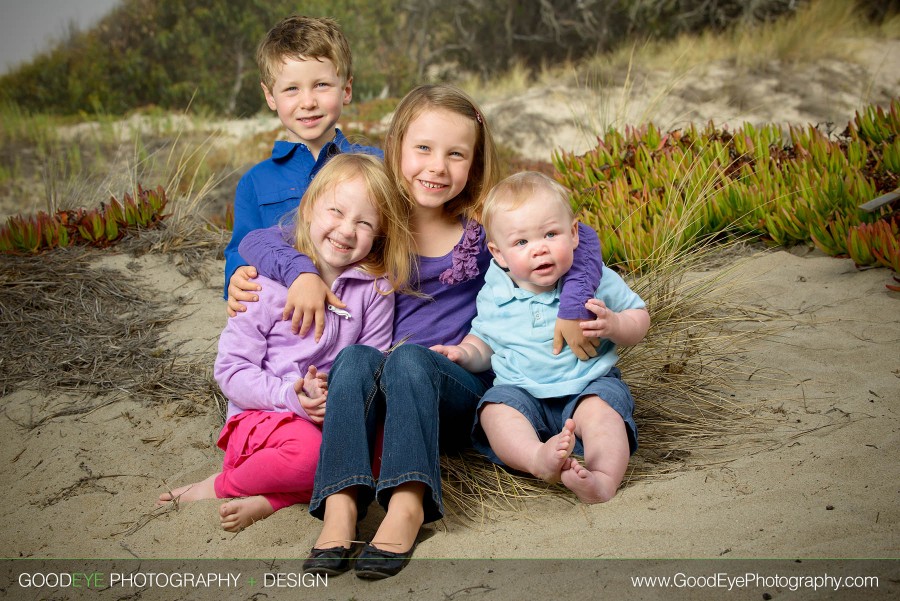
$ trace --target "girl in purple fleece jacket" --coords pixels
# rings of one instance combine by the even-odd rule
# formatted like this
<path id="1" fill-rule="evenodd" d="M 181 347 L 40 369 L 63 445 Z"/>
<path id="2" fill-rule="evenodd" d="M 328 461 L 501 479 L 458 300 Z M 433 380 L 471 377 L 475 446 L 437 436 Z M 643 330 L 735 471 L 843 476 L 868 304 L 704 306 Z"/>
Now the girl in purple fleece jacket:
<path id="1" fill-rule="evenodd" d="M 483 230 L 476 220 L 484 196 L 499 178 L 496 152 L 487 122 L 473 101 L 460 90 L 448 85 L 428 85 L 415 88 L 398 104 L 386 137 L 385 162 L 393 181 L 411 207 L 410 221 L 417 264 L 411 283 L 420 295 L 398 294 L 393 337 L 398 346 L 389 354 L 354 344 L 339 354 L 329 378 L 329 402 L 310 512 L 325 522 L 304 566 L 305 572 L 336 575 L 349 569 L 355 546 L 356 525 L 374 499 L 386 509 L 386 516 L 354 562 L 357 577 L 373 579 L 395 575 L 410 561 L 421 524 L 443 517 L 439 452 L 469 445 L 476 404 L 494 377 L 491 373 L 472 374 L 429 348 L 436 344 L 457 344 L 468 332 L 476 311 L 475 300 L 490 261 Z M 240 254 L 262 274 L 290 285 L 288 314 L 293 311 L 296 326 L 303 322 L 302 334 L 309 328 L 312 308 L 337 301 L 317 279 L 306 259 L 285 246 L 276 230 L 251 231 L 240 244 Z M 564 280 L 559 315 L 565 339 L 582 359 L 597 351 L 582 335 L 579 320 L 592 318 L 583 306 L 599 284 L 602 263 L 597 233 L 583 226 L 573 266 Z M 380 472 L 373 473 L 378 426 L 384 427 Z M 298 302 L 294 292 L 320 290 L 313 302 Z"/>
<path id="2" fill-rule="evenodd" d="M 161 494 L 158 503 L 214 498 L 234 498 L 219 507 L 222 528 L 236 532 L 288 505 L 310 501 L 321 440 L 321 426 L 326 409 L 327 385 L 326 375 L 340 349 L 355 343 L 386 350 L 391 343 L 394 312 L 394 291 L 405 285 L 411 263 L 407 205 L 398 196 L 380 161 L 372 156 L 346 153 L 331 160 L 315 179 L 304 196 L 295 222 L 293 247 L 313 258 L 325 283 L 343 300 L 343 308 L 329 307 L 322 339 L 318 343 L 292 335 L 290 322 L 281 319 L 288 289 L 267 279 L 259 292 L 259 302 L 251 303 L 247 311 L 229 319 L 220 339 L 214 375 L 228 401 L 227 419 L 217 443 L 225 452 L 222 470 L 204 480 Z"/>

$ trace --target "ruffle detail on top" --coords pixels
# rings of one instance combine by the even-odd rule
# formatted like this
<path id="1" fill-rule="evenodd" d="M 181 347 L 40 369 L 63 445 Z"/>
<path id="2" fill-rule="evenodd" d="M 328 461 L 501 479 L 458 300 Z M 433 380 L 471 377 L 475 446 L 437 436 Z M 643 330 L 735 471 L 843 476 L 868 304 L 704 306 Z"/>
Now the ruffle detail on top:
<path id="1" fill-rule="evenodd" d="M 471 219 L 466 222 L 462 238 L 452 251 L 451 262 L 451 267 L 441 273 L 438 280 L 446 285 L 455 285 L 476 278 L 479 274 L 477 259 L 480 251 L 483 229 L 479 223 Z"/>

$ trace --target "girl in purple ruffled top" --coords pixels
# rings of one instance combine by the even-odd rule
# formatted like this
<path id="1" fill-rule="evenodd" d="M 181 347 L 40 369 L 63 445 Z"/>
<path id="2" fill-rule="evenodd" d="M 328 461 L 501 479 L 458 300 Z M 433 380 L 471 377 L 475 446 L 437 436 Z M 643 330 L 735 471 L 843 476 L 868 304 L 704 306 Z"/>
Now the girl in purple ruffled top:
<path id="1" fill-rule="evenodd" d="M 468 332 L 476 311 L 475 300 L 491 258 L 481 225 L 476 221 L 484 197 L 499 178 L 495 145 L 483 114 L 466 94 L 449 85 L 425 85 L 412 90 L 394 112 L 385 145 L 385 161 L 388 172 L 411 207 L 410 223 L 418 266 L 411 278 L 413 293 L 397 295 L 393 335 L 395 347 L 390 353 L 362 345 L 347 347 L 338 356 L 329 375 L 329 391 L 320 456 L 309 511 L 325 523 L 304 567 L 307 572 L 334 574 L 349 570 L 358 524 L 374 499 L 387 511 L 382 523 L 354 562 L 357 577 L 382 578 L 398 573 L 411 558 L 421 525 L 443 517 L 439 452 L 469 447 L 476 403 L 492 382 L 493 373 L 472 374 L 429 347 L 459 342 Z M 291 284 L 285 315 L 293 314 L 294 328 L 305 335 L 318 309 L 341 302 L 319 282 L 308 259 L 290 250 L 277 230 L 258 230 L 245 237 L 239 252 L 265 276 Z M 548 353 L 561 349 L 563 338 L 582 359 L 595 354 L 594 341 L 583 336 L 578 321 L 594 318 L 583 306 L 599 284 L 602 265 L 598 238 L 591 228 L 582 227 L 573 267 L 564 282 L 557 338 Z M 373 473 L 378 428 L 383 422 L 383 448 L 379 473 Z"/>

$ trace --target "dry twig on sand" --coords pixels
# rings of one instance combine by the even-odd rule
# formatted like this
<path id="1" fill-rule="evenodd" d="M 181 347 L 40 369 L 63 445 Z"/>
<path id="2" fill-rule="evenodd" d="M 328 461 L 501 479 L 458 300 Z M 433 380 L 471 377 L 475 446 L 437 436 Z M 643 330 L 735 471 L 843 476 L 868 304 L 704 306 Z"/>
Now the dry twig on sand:
<path id="1" fill-rule="evenodd" d="M 210 374 L 212 357 L 186 360 L 160 341 L 164 330 L 175 318 L 175 311 L 169 308 L 148 289 L 141 286 L 134 277 L 116 270 L 91 266 L 91 259 L 97 251 L 86 249 L 62 249 L 40 255 L 24 257 L 5 256 L 0 267 L 0 286 L 5 290 L 0 300 L 0 334 L 8 343 L 0 346 L 0 397 L 22 386 L 44 391 L 53 389 L 93 394 L 116 393 L 113 399 L 125 397 L 147 402 L 182 401 L 200 408 L 208 406 L 218 392 Z"/>

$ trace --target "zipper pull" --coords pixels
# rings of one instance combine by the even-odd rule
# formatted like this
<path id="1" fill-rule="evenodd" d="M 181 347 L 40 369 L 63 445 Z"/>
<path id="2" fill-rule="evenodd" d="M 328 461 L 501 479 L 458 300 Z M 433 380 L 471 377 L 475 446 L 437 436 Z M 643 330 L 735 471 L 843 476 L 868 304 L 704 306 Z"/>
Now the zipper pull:
<path id="1" fill-rule="evenodd" d="M 327 308 L 328 310 L 343 318 L 348 320 L 352 317 L 350 313 L 346 310 L 340 309 L 328 303 Z"/>

